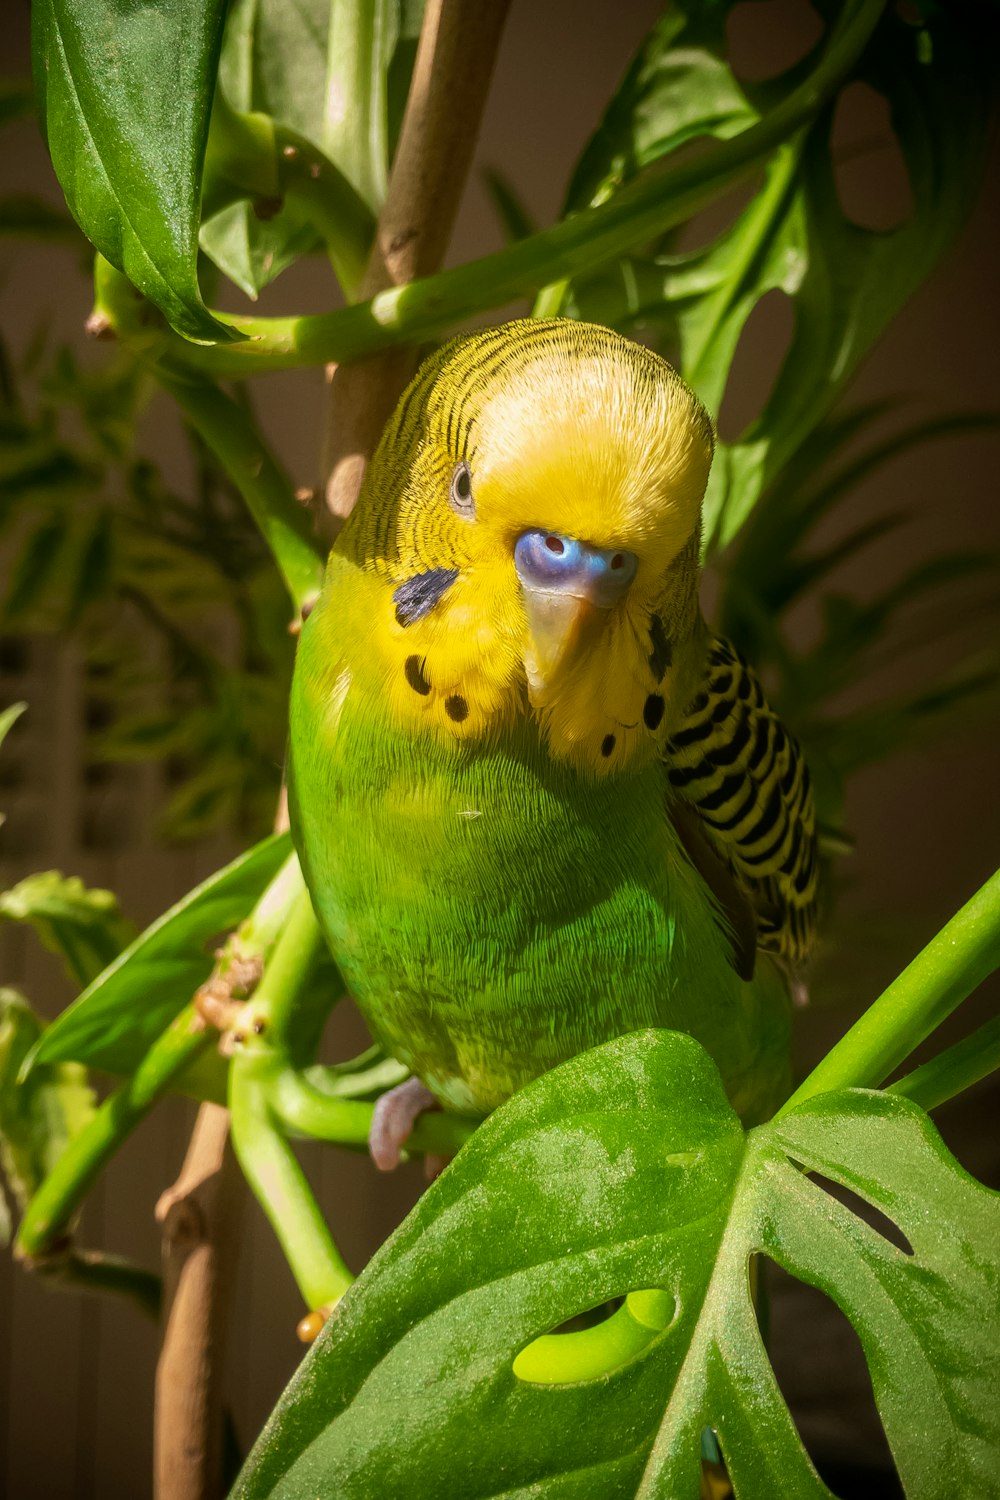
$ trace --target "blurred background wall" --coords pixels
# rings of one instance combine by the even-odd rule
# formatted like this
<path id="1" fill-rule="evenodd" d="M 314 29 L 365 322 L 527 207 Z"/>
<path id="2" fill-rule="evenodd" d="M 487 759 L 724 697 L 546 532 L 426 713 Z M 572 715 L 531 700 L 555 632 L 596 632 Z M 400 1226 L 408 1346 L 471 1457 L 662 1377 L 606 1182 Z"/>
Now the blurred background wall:
<path id="1" fill-rule="evenodd" d="M 802 1063 L 818 1055 L 917 948 L 994 869 L 998 848 L 997 757 L 992 735 L 971 731 L 941 744 L 916 743 L 889 764 L 859 776 L 850 788 L 847 823 L 858 849 L 842 868 L 845 888 L 813 1008 L 801 1018 L 798 1043 Z M 0 1492 L 16 1500 L 132 1500 L 149 1492 L 155 1331 L 128 1307 L 49 1292 L 0 1257 Z M 80 752 L 87 704 L 75 651 L 57 637 L 38 643 L 0 642 L 0 698 L 30 700 L 26 750 L 2 782 L 3 804 L 17 809 L 0 850 L 0 878 L 4 885 L 35 869 L 57 867 L 119 892 L 128 915 L 143 923 L 236 850 L 224 835 L 194 847 L 162 847 L 151 828 L 164 786 L 155 766 L 87 777 Z M 654 0 L 514 0 L 477 157 L 451 250 L 452 263 L 498 248 L 502 240 L 478 172 L 493 165 L 510 177 L 541 225 L 556 216 L 570 168 L 659 6 Z M 854 387 L 855 398 L 920 394 L 930 408 L 1000 407 L 1000 372 L 996 356 L 999 175 L 994 161 L 979 206 L 951 254 L 878 345 Z M 998 440 L 979 436 L 923 448 L 860 488 L 840 526 L 877 511 L 912 507 L 915 521 L 837 583 L 861 595 L 941 544 L 998 545 Z M 301 1355 L 293 1330 L 301 1311 L 291 1277 L 254 1202 L 244 1202 L 227 1392 L 239 1445 L 246 1450 Z M 193 1117 L 191 1106 L 175 1100 L 162 1106 L 128 1144 L 86 1207 L 83 1238 L 154 1265 L 159 1257 L 152 1207 L 178 1170 Z M 804 1429 L 818 1445 L 877 1453 L 879 1429 L 848 1332 L 815 1307 L 808 1348 L 781 1371 Z M 0 242 L 0 328 L 13 353 L 23 352 L 41 326 L 89 363 L 103 358 L 82 333 L 90 298 L 87 277 L 64 250 Z M 358 1269 L 419 1194 L 422 1179 L 414 1166 L 385 1181 L 361 1157 L 310 1148 L 303 1155 L 349 1262 Z M 320 371 L 271 378 L 258 393 L 268 432 L 298 484 L 315 481 L 323 391 Z M 897 211 L 902 190 L 893 153 L 861 118 L 844 154 L 855 195 L 874 222 Z M 767 0 L 738 8 L 733 29 L 748 70 L 763 70 L 769 52 L 808 30 L 807 6 Z M 976 1131 L 1000 1096 L 983 1086 L 939 1115 L 943 1134 L 971 1171 L 1000 1183 L 996 1131 Z M 28 935 L 9 927 L 0 931 L 0 982 L 18 984 L 50 1015 L 67 999 L 66 985 Z M 28 191 L 61 201 L 38 132 L 26 123 L 4 132 L 0 193 Z M 754 411 L 783 333 L 779 320 L 762 318 L 740 352 L 727 404 L 733 423 Z M 258 304 L 265 313 L 331 306 L 333 285 L 319 266 L 294 268 Z M 177 488 L 188 484 L 174 413 L 157 400 L 144 420 L 143 441 Z M 28 15 L 25 0 L 6 0 L 1 40 L 4 75 L 28 68 Z M 840 1413 L 817 1415 L 820 1388 L 830 1373 L 816 1352 L 844 1347 Z M 347 1021 L 337 1046 L 348 1052 L 361 1033 Z M 778 1296 L 776 1326 L 796 1318 Z"/>

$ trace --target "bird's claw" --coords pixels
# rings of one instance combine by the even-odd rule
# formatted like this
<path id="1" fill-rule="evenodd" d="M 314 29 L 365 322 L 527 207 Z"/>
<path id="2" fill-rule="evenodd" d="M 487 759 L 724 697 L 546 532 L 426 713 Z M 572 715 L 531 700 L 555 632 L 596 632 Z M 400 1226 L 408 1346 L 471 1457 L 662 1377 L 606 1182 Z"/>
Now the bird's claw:
<path id="1" fill-rule="evenodd" d="M 376 1168 L 385 1172 L 393 1170 L 399 1165 L 402 1147 L 409 1137 L 419 1115 L 427 1111 L 440 1109 L 440 1104 L 418 1078 L 411 1078 L 380 1096 L 376 1102 L 369 1134 L 369 1151 Z"/>

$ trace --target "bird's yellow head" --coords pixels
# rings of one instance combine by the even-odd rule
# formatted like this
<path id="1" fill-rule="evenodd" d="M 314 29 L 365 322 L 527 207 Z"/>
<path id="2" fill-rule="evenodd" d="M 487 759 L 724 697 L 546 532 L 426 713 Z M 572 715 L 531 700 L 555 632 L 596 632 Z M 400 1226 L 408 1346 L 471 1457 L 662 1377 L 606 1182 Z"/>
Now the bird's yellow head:
<path id="1" fill-rule="evenodd" d="M 711 421 L 694 395 L 661 357 L 605 328 L 567 320 L 521 321 L 455 339 L 425 363 L 402 398 L 373 459 L 357 506 L 331 559 L 331 591 L 358 600 L 359 622 L 375 651 L 382 683 L 400 719 L 458 739 L 480 738 L 525 712 L 537 714 L 552 753 L 601 774 L 647 764 L 694 691 L 702 626 L 697 597 L 700 514 L 713 448 Z M 355 587 L 341 591 L 338 580 L 346 568 Z"/>

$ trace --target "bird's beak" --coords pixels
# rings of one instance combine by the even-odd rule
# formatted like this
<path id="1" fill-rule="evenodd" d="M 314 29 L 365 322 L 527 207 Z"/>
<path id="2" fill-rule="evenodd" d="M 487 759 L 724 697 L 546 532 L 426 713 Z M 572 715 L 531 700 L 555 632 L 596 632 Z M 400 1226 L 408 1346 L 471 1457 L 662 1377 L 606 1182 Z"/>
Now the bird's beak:
<path id="1" fill-rule="evenodd" d="M 600 631 L 604 611 L 587 599 L 567 593 L 557 594 L 525 589 L 524 595 L 530 638 L 525 660 L 531 689 L 537 691 L 553 681 L 565 664 L 592 645 Z"/>
<path id="2" fill-rule="evenodd" d="M 612 607 L 624 596 L 636 573 L 636 556 L 621 549 L 601 549 L 555 533 L 532 531 L 522 534 L 515 548 L 515 565 L 521 584 L 530 638 L 525 660 L 531 687 L 536 691 L 552 681 L 568 662 L 587 650 L 598 636 Z"/>

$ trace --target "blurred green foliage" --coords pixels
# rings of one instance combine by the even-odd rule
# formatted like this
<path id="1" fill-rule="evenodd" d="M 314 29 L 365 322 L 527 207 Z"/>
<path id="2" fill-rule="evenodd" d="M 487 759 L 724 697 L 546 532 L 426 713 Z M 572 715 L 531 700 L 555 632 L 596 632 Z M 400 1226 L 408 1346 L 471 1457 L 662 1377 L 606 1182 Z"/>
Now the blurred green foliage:
<path id="1" fill-rule="evenodd" d="M 142 450 L 141 422 L 165 417 L 163 399 L 147 414 L 153 384 L 128 352 L 86 366 L 65 349 L 50 351 L 42 340 L 19 366 L 0 354 L 0 547 L 8 561 L 0 607 L 0 634 L 24 638 L 43 633 L 76 638 L 86 666 L 90 759 L 112 763 L 154 759 L 165 763 L 169 788 L 159 826 L 167 838 L 197 838 L 222 828 L 254 839 L 270 827 L 283 764 L 287 691 L 294 654 L 288 599 L 265 544 L 230 482 L 196 436 L 182 428 L 190 478 L 184 494 L 172 489 Z"/>

